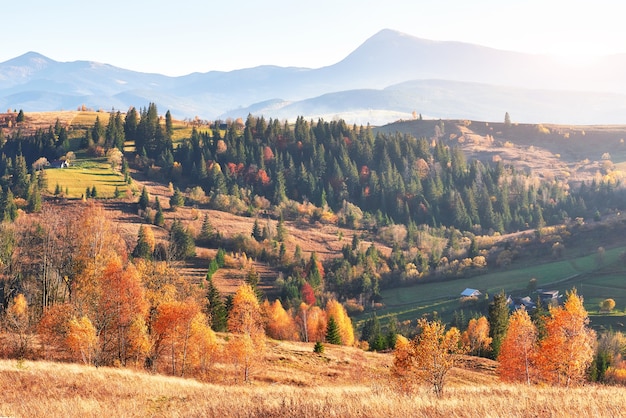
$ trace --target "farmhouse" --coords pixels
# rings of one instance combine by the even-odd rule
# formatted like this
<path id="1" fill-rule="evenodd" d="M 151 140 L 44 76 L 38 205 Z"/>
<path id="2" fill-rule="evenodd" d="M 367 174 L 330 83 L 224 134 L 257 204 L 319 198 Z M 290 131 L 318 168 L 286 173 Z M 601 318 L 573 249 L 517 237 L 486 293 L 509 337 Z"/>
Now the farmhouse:
<path id="1" fill-rule="evenodd" d="M 66 160 L 54 160 L 50 163 L 50 167 L 53 168 L 65 168 L 69 167 L 69 162 Z"/>
<path id="2" fill-rule="evenodd" d="M 461 294 L 461 297 L 478 297 L 482 295 L 482 294 L 479 290 L 470 288 L 466 288 Z"/>

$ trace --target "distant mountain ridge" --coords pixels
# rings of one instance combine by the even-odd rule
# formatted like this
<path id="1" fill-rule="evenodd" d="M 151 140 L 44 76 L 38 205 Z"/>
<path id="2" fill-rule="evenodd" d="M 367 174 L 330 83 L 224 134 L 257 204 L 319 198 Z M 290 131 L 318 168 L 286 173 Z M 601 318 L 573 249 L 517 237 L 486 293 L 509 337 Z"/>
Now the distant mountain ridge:
<path id="1" fill-rule="evenodd" d="M 342 118 L 350 122 L 380 124 L 411 116 L 412 111 L 434 118 L 462 118 L 499 121 L 507 110 L 516 121 L 590 124 L 626 123 L 626 54 L 605 57 L 579 70 L 548 57 L 500 50 L 459 42 L 428 41 L 388 29 L 375 34 L 345 58 L 336 64 L 316 69 L 289 67 L 263 66 L 226 72 L 213 71 L 176 77 L 130 71 L 107 64 L 86 61 L 58 62 L 35 52 L 30 52 L 0 64 L 0 108 L 19 108 L 29 111 L 74 109 L 83 104 L 91 108 L 127 110 L 129 106 L 144 106 L 151 102 L 156 103 L 160 111 L 170 110 L 176 118 L 199 117 L 211 120 L 230 117 L 244 117 L 249 113 L 291 120 L 300 115 L 310 118 Z"/>

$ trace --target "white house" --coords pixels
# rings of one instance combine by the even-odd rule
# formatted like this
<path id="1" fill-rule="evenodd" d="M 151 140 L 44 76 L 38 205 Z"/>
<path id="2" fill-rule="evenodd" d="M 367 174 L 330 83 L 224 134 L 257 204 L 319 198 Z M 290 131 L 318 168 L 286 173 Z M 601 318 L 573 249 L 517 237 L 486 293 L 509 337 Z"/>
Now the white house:
<path id="1" fill-rule="evenodd" d="M 482 294 L 479 290 L 470 288 L 466 288 L 461 294 L 461 297 L 478 297 L 482 295 Z"/>

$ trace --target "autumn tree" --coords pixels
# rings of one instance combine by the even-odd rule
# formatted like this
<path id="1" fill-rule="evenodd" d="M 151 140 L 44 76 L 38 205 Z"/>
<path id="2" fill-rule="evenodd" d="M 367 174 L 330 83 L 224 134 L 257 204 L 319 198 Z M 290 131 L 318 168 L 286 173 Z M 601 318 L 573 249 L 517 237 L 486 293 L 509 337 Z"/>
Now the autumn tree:
<path id="1" fill-rule="evenodd" d="M 308 305 L 310 306 L 315 304 L 316 300 L 314 290 L 311 285 L 307 282 L 305 281 L 302 285 L 301 289 L 302 301 Z"/>
<path id="2" fill-rule="evenodd" d="M 614 299 L 610 298 L 606 298 L 608 299 L 604 299 L 600 304 L 600 307 L 601 311 L 606 312 L 610 312 L 614 309 L 616 304 Z"/>
<path id="3" fill-rule="evenodd" d="M 394 366 L 392 370 L 394 377 L 401 380 L 404 386 L 409 385 L 414 382 L 423 382 L 431 386 L 437 397 L 443 396 L 447 374 L 454 365 L 459 354 L 463 354 L 466 350 L 461 343 L 461 335 L 458 329 L 453 327 L 447 331 L 442 323 L 438 321 L 429 321 L 420 318 L 418 325 L 420 332 L 413 340 L 405 344 L 403 338 L 398 338 L 394 355 Z"/>
<path id="4" fill-rule="evenodd" d="M 284 309 L 280 300 L 276 299 L 272 304 L 266 299 L 262 306 L 263 314 L 265 318 L 265 326 L 266 334 L 271 338 L 282 340 L 298 340 L 298 335 L 295 322 L 292 316 Z"/>
<path id="5" fill-rule="evenodd" d="M 18 294 L 13 300 L 6 311 L 6 315 L 5 320 L 7 329 L 11 334 L 14 340 L 12 350 L 14 355 L 21 358 L 28 354 L 31 339 L 29 310 L 27 301 L 23 294 Z"/>
<path id="6" fill-rule="evenodd" d="M 260 306 L 254 290 L 247 284 L 243 284 L 238 289 L 234 297 L 228 318 L 228 327 L 229 331 L 237 335 L 230 340 L 228 344 L 228 352 L 232 354 L 232 359 L 236 367 L 241 366 L 243 370 L 244 381 L 249 381 L 251 368 L 259 359 L 264 349 L 265 343 L 265 337 Z"/>
<path id="7" fill-rule="evenodd" d="M 492 339 L 489 335 L 489 323 L 486 317 L 482 316 L 476 320 L 475 318 L 470 320 L 467 328 L 462 335 L 463 344 L 467 347 L 470 354 L 480 356 L 485 352 L 489 350 L 491 346 Z"/>
<path id="8" fill-rule="evenodd" d="M 83 316 L 80 318 L 73 317 L 69 322 L 66 340 L 66 344 L 75 355 L 80 357 L 85 364 L 92 364 L 92 361 L 95 356 L 98 349 L 98 338 L 95 327 L 87 316 Z"/>
<path id="9" fill-rule="evenodd" d="M 136 352 L 129 352 L 129 345 L 137 345 L 137 339 L 143 339 L 144 335 L 133 335 L 132 332 L 143 332 L 139 318 L 145 318 L 148 313 L 148 306 L 139 274 L 136 268 L 131 264 L 124 267 L 118 261 L 111 261 L 104 272 L 101 281 L 100 299 L 98 303 L 97 311 L 92 314 L 101 341 L 102 361 L 106 364 L 118 363 L 126 366 L 128 359 L 137 358 Z M 137 351 L 135 346 L 132 351 Z"/>
<path id="10" fill-rule="evenodd" d="M 413 353 L 411 341 L 402 335 L 398 335 L 396 341 L 394 352 L 393 362 L 391 370 L 392 375 L 399 391 L 403 393 L 409 393 L 413 391 L 416 382 L 413 373 Z"/>
<path id="11" fill-rule="evenodd" d="M 552 384 L 568 386 L 580 383 L 585 379 L 585 375 L 593 359 L 596 336 L 595 332 L 588 327 L 589 321 L 588 315 L 583 305 L 583 298 L 577 294 L 576 288 L 567 294 L 567 299 L 564 306 L 550 307 L 550 316 L 547 320 L 546 325 L 547 337 L 540 342 L 537 364 L 539 372 L 544 380 Z"/>
<path id="12" fill-rule="evenodd" d="M 498 358 L 498 372 L 502 380 L 512 382 L 523 382 L 530 384 L 534 377 L 535 373 L 534 361 L 537 353 L 537 329 L 525 309 L 522 308 L 515 311 L 511 316 L 509 320 L 506 335 L 502 342 L 500 352 Z"/>
<path id="13" fill-rule="evenodd" d="M 157 370 L 157 360 L 161 358 L 165 360 L 169 360 L 169 365 L 168 369 L 172 375 L 177 375 L 184 376 L 187 370 L 189 363 L 189 355 L 192 350 L 198 350 L 191 344 L 194 331 L 205 332 L 202 328 L 198 329 L 198 324 L 194 325 L 197 321 L 205 321 L 205 317 L 201 313 L 199 306 L 192 300 L 185 301 L 176 301 L 164 303 L 159 306 L 157 315 L 153 327 L 153 331 L 156 337 L 154 345 L 154 360 L 153 367 Z"/>
<path id="14" fill-rule="evenodd" d="M 37 334 L 42 343 L 42 347 L 44 351 L 44 358 L 48 359 L 48 353 L 59 348 L 63 349 L 67 348 L 66 341 L 68 333 L 69 322 L 76 314 L 74 307 L 68 303 L 54 305 L 46 309 L 37 326 Z"/>
<path id="15" fill-rule="evenodd" d="M 307 342 L 320 342 L 324 341 L 327 329 L 327 318 L 325 313 L 319 306 L 309 306 L 305 303 L 301 303 L 296 318 L 296 323 L 299 329 L 302 341 Z"/>

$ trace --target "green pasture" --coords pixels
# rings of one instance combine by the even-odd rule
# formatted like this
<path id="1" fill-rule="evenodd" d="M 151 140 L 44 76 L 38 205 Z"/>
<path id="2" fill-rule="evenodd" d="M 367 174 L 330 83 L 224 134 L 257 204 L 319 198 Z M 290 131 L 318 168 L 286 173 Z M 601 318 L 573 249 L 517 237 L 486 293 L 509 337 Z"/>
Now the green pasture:
<path id="1" fill-rule="evenodd" d="M 530 266 L 518 266 L 510 270 L 501 270 L 471 277 L 434 282 L 419 283 L 412 286 L 382 290 L 384 308 L 375 310 L 377 315 L 384 324 L 390 316 L 396 316 L 399 321 L 412 320 L 435 311 L 442 321 L 451 322 L 454 311 L 462 309 L 467 311 L 476 310 L 485 306 L 485 301 L 479 301 L 477 305 L 461 305 L 460 294 L 465 288 L 477 289 L 490 297 L 503 290 L 508 294 L 519 296 L 528 296 L 527 288 L 530 278 L 537 279 L 537 287 L 558 290 L 563 294 L 575 287 L 585 299 L 585 306 L 589 312 L 597 312 L 601 301 L 607 298 L 613 298 L 616 302 L 616 311 L 624 311 L 626 307 L 626 270 L 615 270 L 621 253 L 625 251 L 626 247 L 607 249 L 600 265 L 596 254 Z M 357 326 L 371 315 L 373 311 L 366 311 L 354 318 Z M 611 266 L 612 272 L 606 272 L 605 266 Z M 626 319 L 619 316 L 618 322 Z"/>
<path id="2" fill-rule="evenodd" d="M 123 196 L 130 186 L 125 183 L 124 177 L 121 173 L 113 171 L 105 158 L 94 158 L 90 159 L 77 159 L 70 167 L 64 168 L 50 168 L 46 169 L 46 174 L 48 178 L 48 192 L 53 194 L 58 183 L 63 194 L 68 198 L 79 198 L 85 194 L 87 186 L 91 189 L 95 186 L 97 193 L 97 198 L 113 198 L 116 186 Z M 64 194 L 67 188 L 68 194 Z"/>

